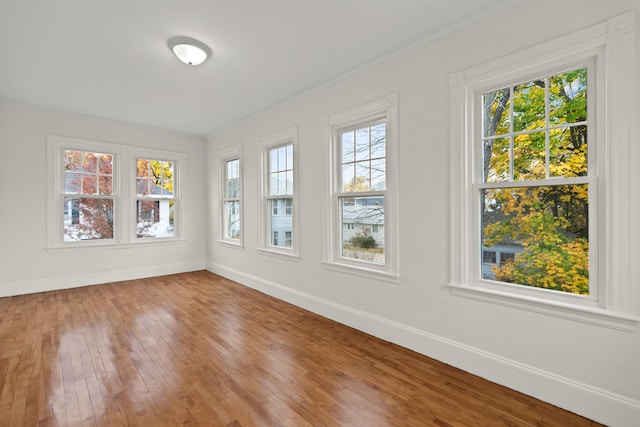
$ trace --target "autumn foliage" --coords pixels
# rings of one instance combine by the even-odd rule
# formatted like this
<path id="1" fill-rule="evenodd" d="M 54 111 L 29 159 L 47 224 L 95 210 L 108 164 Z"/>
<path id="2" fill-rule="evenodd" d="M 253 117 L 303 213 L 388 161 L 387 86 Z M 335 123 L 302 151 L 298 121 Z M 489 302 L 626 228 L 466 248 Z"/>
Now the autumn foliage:
<path id="1" fill-rule="evenodd" d="M 589 186 L 584 178 L 587 174 L 587 69 L 579 69 L 488 93 L 483 96 L 483 162 L 485 187 L 481 190 L 483 236 L 483 246 L 490 247 L 499 244 L 519 245 L 523 250 L 512 259 L 494 268 L 495 280 L 579 294 L 589 294 L 589 259 L 588 220 Z M 514 184 L 505 187 L 504 182 Z"/>

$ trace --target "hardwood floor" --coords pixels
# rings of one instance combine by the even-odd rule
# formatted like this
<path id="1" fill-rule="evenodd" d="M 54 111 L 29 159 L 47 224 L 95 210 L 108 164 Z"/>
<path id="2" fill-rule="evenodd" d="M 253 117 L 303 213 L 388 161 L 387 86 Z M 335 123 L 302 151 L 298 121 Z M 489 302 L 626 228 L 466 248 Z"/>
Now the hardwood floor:
<path id="1" fill-rule="evenodd" d="M 295 307 L 204 271 L 0 299 L 0 426 L 37 426 L 107 425 L 165 426 L 196 425 L 219 426 L 499 426 L 580 426 L 597 424 L 581 417 Z"/>

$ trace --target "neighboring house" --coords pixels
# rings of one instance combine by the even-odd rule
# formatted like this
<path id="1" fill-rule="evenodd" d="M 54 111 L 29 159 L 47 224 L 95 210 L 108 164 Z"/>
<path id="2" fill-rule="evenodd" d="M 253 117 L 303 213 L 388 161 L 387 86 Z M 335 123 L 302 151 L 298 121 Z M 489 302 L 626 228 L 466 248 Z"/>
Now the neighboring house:
<path id="1" fill-rule="evenodd" d="M 483 246 L 482 251 L 482 279 L 495 280 L 495 275 L 494 268 L 500 267 L 510 260 L 514 260 L 516 255 L 520 253 L 524 250 L 524 247 L 516 243 L 510 244 L 503 243 L 501 244 L 497 244 L 490 247 Z"/>
<path id="2" fill-rule="evenodd" d="M 354 205 L 343 205 L 342 215 L 342 239 L 343 243 L 348 243 L 355 236 L 372 236 L 376 243 L 376 247 L 380 248 L 384 248 L 385 243 L 384 236 L 384 207 L 382 198 L 355 198 Z"/>
<path id="3" fill-rule="evenodd" d="M 271 213 L 271 240 L 270 244 L 274 246 L 288 247 L 292 247 L 292 230 L 293 226 L 292 217 L 292 199 L 273 199 L 271 205 L 272 212 Z"/>
<path id="4" fill-rule="evenodd" d="M 137 205 L 137 233 L 138 237 L 172 237 L 174 228 L 172 211 L 173 207 L 173 199 L 163 199 L 160 197 L 172 197 L 173 193 L 157 185 L 153 185 L 151 189 L 149 197 L 157 197 L 161 199 L 157 200 L 149 200 L 139 199 Z"/>

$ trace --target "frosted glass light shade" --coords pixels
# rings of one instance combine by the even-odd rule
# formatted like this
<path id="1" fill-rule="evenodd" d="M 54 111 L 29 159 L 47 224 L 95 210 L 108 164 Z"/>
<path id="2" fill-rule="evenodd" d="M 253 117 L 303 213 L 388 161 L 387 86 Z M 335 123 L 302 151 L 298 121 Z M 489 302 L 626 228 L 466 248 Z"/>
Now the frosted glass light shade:
<path id="1" fill-rule="evenodd" d="M 198 65 L 205 61 L 211 54 L 211 49 L 203 43 L 194 39 L 186 37 L 175 37 L 169 40 L 168 45 L 172 52 L 177 56 L 179 60 L 188 65 Z"/>

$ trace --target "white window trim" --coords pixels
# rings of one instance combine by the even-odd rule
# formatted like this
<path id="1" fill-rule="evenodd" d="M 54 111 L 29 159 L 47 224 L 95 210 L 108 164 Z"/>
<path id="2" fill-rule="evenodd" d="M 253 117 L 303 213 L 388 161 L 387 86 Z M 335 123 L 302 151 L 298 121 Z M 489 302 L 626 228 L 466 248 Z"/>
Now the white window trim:
<path id="1" fill-rule="evenodd" d="M 299 190 L 298 177 L 298 133 L 297 125 L 259 138 L 258 144 L 259 150 L 260 177 L 258 226 L 259 236 L 257 249 L 259 253 L 293 261 L 299 261 L 300 233 L 297 196 Z M 269 195 L 269 181 L 267 176 L 269 169 L 269 150 L 287 144 L 293 144 L 293 195 L 290 197 L 292 201 L 292 247 L 280 247 L 272 245 L 272 234 L 269 224 L 268 216 L 271 215 L 272 207 Z"/>
<path id="2" fill-rule="evenodd" d="M 634 261 L 638 259 L 637 241 L 639 237 L 632 216 L 636 211 L 629 206 L 635 198 L 630 179 L 633 175 L 633 166 L 640 161 L 635 150 L 635 85 L 635 14 L 627 13 L 605 22 L 494 61 L 450 75 L 451 119 L 451 167 L 450 290 L 455 295 L 626 331 L 632 331 L 639 322 L 635 288 Z M 479 222 L 476 218 L 474 175 L 477 171 L 475 150 L 479 148 L 476 100 L 487 89 L 501 84 L 518 81 L 589 59 L 596 58 L 596 94 L 595 111 L 596 143 L 595 166 L 601 176 L 592 179 L 591 185 L 597 185 L 600 198 L 597 209 L 598 236 L 590 236 L 590 245 L 597 246 L 597 264 L 593 270 L 600 284 L 596 298 L 586 298 L 575 295 L 515 285 L 487 286 L 487 282 L 480 279 L 477 269 L 479 241 Z"/>
<path id="3" fill-rule="evenodd" d="M 244 248 L 244 218 L 243 188 L 244 184 L 243 173 L 242 146 L 238 145 L 218 152 L 219 182 L 220 182 L 219 197 L 219 236 L 217 242 L 223 245 L 226 245 L 240 249 Z M 227 162 L 235 159 L 239 160 L 239 180 L 240 178 L 239 194 L 240 216 L 239 214 L 240 228 L 240 239 L 231 239 L 226 237 L 225 226 L 225 209 L 226 187 L 226 170 Z"/>
<path id="4" fill-rule="evenodd" d="M 326 170 L 330 171 L 329 178 L 327 212 L 325 225 L 324 252 L 323 266 L 328 269 L 395 284 L 399 283 L 398 235 L 398 188 L 398 111 L 399 95 L 395 93 L 368 103 L 361 107 L 345 112 L 328 116 L 322 119 L 323 137 L 329 146 Z M 339 130 L 361 124 L 367 124 L 377 120 L 386 120 L 386 183 L 385 206 L 385 265 L 378 265 L 344 258 L 340 256 L 341 238 L 341 229 L 339 198 L 338 199 L 340 171 L 338 171 Z"/>
<path id="5" fill-rule="evenodd" d="M 52 135 L 47 135 L 47 202 L 46 251 L 68 250 L 92 247 L 134 247 L 140 245 L 176 243 L 183 242 L 185 237 L 181 227 L 182 215 L 182 207 L 180 186 L 182 181 L 182 165 L 186 163 L 186 154 L 162 150 L 150 149 L 128 145 Z M 114 209 L 114 239 L 64 242 L 63 211 L 64 190 L 63 185 L 64 175 L 62 153 L 66 149 L 106 153 L 114 155 L 113 175 Z M 175 204 L 174 237 L 154 238 L 141 239 L 136 237 L 136 202 L 135 167 L 137 158 L 147 158 L 174 161 L 174 196 Z"/>

